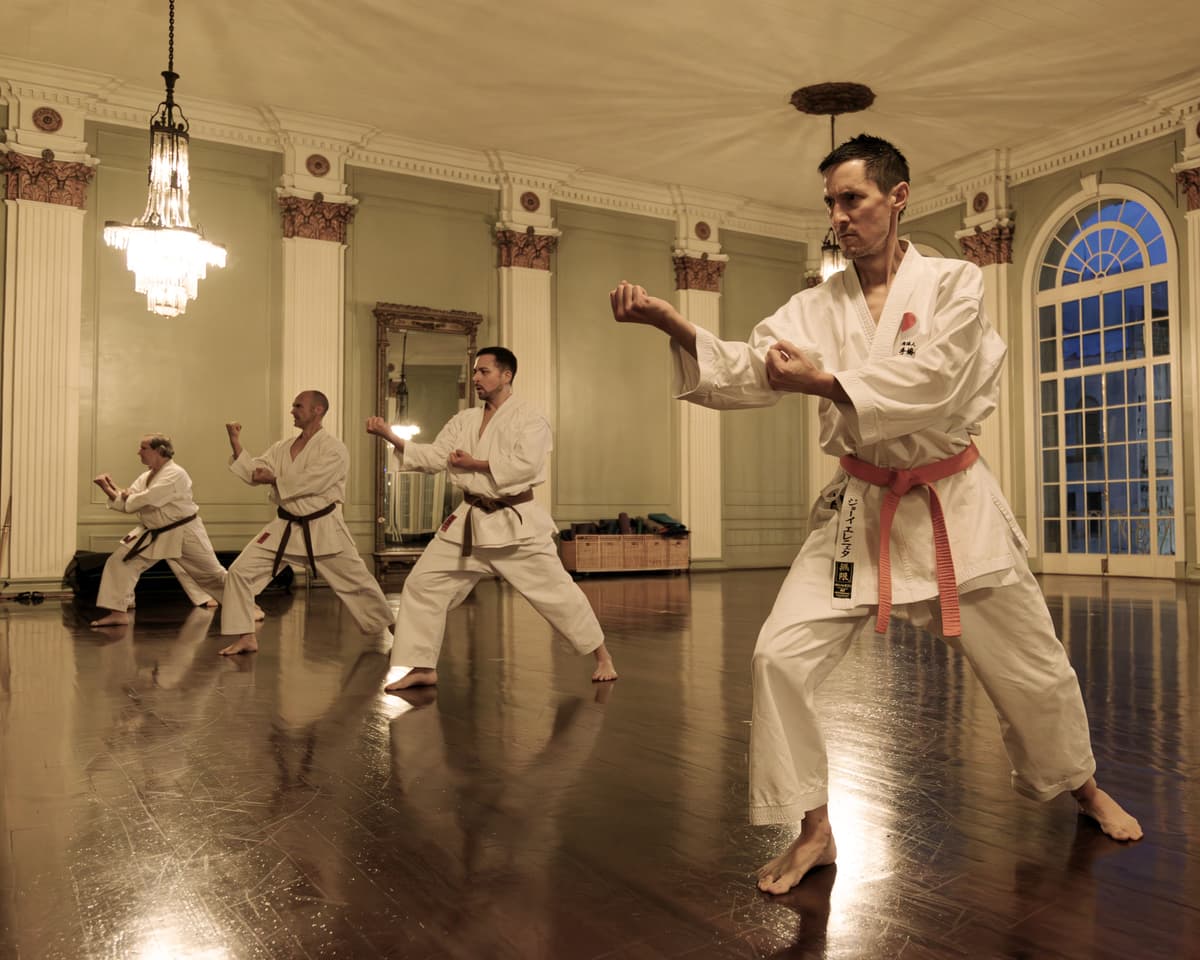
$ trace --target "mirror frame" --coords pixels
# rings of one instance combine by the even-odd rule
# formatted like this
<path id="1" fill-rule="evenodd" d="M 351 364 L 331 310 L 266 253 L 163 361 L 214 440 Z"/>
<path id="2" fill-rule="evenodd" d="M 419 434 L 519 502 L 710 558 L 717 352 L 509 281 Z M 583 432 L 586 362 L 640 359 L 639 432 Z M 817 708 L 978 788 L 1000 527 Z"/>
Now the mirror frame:
<path id="1" fill-rule="evenodd" d="M 477 330 L 485 318 L 477 312 L 438 309 L 430 307 L 377 302 L 372 312 L 377 326 L 376 384 L 376 410 L 387 413 L 388 353 L 391 333 L 422 332 L 461 336 L 467 338 L 466 363 L 468 371 L 473 365 L 477 344 Z M 383 579 L 392 563 L 412 565 L 424 548 L 387 547 L 385 543 L 384 491 L 388 458 L 392 448 L 381 439 L 377 439 L 375 446 L 375 519 L 374 554 L 376 579 Z M 474 393 L 468 386 L 467 407 L 474 406 Z"/>

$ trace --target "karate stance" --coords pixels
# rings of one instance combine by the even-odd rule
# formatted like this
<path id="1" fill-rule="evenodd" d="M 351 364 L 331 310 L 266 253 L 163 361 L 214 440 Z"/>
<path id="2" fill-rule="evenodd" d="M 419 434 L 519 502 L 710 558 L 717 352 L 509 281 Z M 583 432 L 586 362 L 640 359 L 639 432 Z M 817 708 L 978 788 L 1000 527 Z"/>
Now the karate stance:
<path id="1" fill-rule="evenodd" d="M 997 711 L 1017 793 L 1042 802 L 1070 789 L 1082 811 L 1115 840 L 1136 840 L 1143 834 L 1138 822 L 1096 785 L 1088 726 L 1079 686 L 1025 557 L 1026 542 L 994 478 L 972 444 L 980 422 L 996 408 L 1006 347 L 982 315 L 982 272 L 965 261 L 922 258 L 913 246 L 898 239 L 898 220 L 909 198 L 908 163 L 888 142 L 863 134 L 835 149 L 820 165 L 830 218 L 850 267 L 815 288 L 802 291 L 755 329 L 747 343 L 725 342 L 688 322 L 669 304 L 624 281 L 610 295 L 615 319 L 652 325 L 671 336 L 678 397 L 718 410 L 768 406 L 790 391 L 819 397 L 820 447 L 841 465 L 813 508 L 809 533 L 760 632 L 753 659 L 754 705 L 750 752 L 750 819 L 755 825 L 803 821 L 799 836 L 786 852 L 759 870 L 759 888 L 783 894 L 814 867 L 834 862 L 836 849 L 828 815 L 828 761 L 814 706 L 814 690 L 840 660 L 866 619 L 876 613 L 876 632 L 885 632 L 893 603 L 917 623 L 926 623 L 966 656 Z"/>
<path id="2" fill-rule="evenodd" d="M 253 460 L 240 444 L 241 423 L 231 422 L 225 425 L 233 453 L 230 470 L 248 484 L 267 486 L 278 515 L 247 545 L 229 569 L 221 625 L 222 635 L 236 635 L 236 639 L 220 651 L 223 656 L 256 651 L 258 647 L 253 628 L 254 598 L 287 561 L 304 564 L 324 578 L 343 601 L 363 633 L 376 635 L 391 627 L 392 613 L 383 592 L 364 564 L 342 515 L 349 456 L 345 445 L 321 426 L 330 402 L 322 392 L 310 390 L 297 395 L 292 405 L 293 424 L 301 430 L 299 436 L 279 441 Z"/>
<path id="3" fill-rule="evenodd" d="M 514 586 L 554 628 L 564 635 L 578 653 L 595 655 L 594 682 L 618 678 L 598 621 L 587 599 L 563 567 L 551 538 L 556 529 L 551 517 L 533 498 L 532 487 L 545 482 L 545 462 L 553 446 L 550 425 L 542 414 L 511 392 L 517 368 L 517 358 L 504 347 L 489 347 L 477 351 L 472 381 L 483 406 L 464 409 L 449 421 L 431 444 L 419 444 L 396 437 L 382 417 L 368 418 L 367 431 L 388 441 L 395 449 L 402 469 L 436 473 L 449 467 L 450 481 L 464 492 L 464 501 L 445 521 L 405 581 L 397 616 L 389 677 L 406 670 L 384 688 L 389 692 L 437 683 L 436 665 L 442 644 L 447 612 L 462 602 L 482 576 L 496 574 Z"/>
<path id="4" fill-rule="evenodd" d="M 107 496 L 109 509 L 138 515 L 138 525 L 123 538 L 105 564 L 97 599 L 98 606 L 110 612 L 91 623 L 92 627 L 128 624 L 136 584 L 142 573 L 160 559 L 167 559 L 175 569 L 191 577 L 190 581 L 181 579 L 191 599 L 198 605 L 220 600 L 226 575 L 215 555 L 192 495 L 192 484 L 188 473 L 174 461 L 174 449 L 169 437 L 153 433 L 140 440 L 138 458 L 147 468 L 127 489 L 118 488 L 109 473 L 101 473 L 93 481 Z"/>

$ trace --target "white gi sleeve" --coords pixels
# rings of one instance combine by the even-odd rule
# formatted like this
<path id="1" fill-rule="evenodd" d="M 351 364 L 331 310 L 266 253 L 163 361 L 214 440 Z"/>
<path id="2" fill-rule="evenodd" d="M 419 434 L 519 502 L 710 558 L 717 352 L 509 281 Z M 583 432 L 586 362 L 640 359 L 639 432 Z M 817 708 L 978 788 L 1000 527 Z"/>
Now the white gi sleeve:
<path id="1" fill-rule="evenodd" d="M 131 493 L 124 501 L 124 512 L 133 513 L 149 507 L 161 507 L 185 494 L 189 481 L 187 475 L 181 470 L 174 470 L 169 473 L 161 473 L 143 490 Z"/>
<path id="2" fill-rule="evenodd" d="M 515 441 L 510 445 L 504 443 L 494 444 L 488 459 L 491 474 L 496 487 L 501 491 L 512 488 L 524 489 L 532 485 L 541 475 L 546 459 L 552 448 L 552 433 L 548 421 L 539 413 L 527 417 L 515 433 Z"/>
<path id="3" fill-rule="evenodd" d="M 281 507 L 288 501 L 303 497 L 324 495 L 339 484 L 344 483 L 349 468 L 349 453 L 344 444 L 331 436 L 318 449 L 311 451 L 314 455 L 306 462 L 304 471 L 291 471 L 287 477 L 277 476 L 274 484 Z"/>
<path id="4" fill-rule="evenodd" d="M 455 449 L 464 448 L 468 445 L 460 443 L 465 410 L 451 418 L 440 431 L 432 443 L 424 444 L 405 441 L 404 451 L 394 450 L 401 470 L 418 471 L 428 473 L 439 473 L 448 468 L 448 458 Z"/>

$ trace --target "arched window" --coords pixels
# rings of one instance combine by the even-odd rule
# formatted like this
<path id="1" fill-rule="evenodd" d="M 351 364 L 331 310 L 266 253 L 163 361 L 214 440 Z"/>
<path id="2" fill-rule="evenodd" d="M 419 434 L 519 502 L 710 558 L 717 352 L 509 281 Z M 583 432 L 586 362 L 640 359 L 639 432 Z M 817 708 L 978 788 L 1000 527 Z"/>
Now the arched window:
<path id="1" fill-rule="evenodd" d="M 1171 575 L 1176 554 L 1178 478 L 1172 407 L 1178 387 L 1173 372 L 1172 278 L 1167 243 L 1161 224 L 1145 205 L 1131 198 L 1091 200 L 1066 218 L 1048 244 L 1037 273 L 1038 382 L 1042 543 L 1047 571 Z"/>

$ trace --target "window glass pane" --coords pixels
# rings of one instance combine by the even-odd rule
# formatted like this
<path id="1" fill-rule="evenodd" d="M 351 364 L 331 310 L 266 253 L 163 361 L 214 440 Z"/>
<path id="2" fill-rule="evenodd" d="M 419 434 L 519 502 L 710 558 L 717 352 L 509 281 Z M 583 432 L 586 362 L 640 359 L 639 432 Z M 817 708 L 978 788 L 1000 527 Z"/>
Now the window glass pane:
<path id="1" fill-rule="evenodd" d="M 1132 360 L 1139 359 L 1145 356 L 1144 325 L 1139 324 L 1125 327 L 1126 349 L 1127 359 Z"/>
<path id="2" fill-rule="evenodd" d="M 1136 519 L 1131 521 L 1131 553 L 1141 555 L 1150 555 L 1150 522 L 1146 519 Z"/>
<path id="3" fill-rule="evenodd" d="M 1147 436 L 1146 407 L 1143 403 L 1127 407 L 1127 417 L 1128 431 L 1127 435 L 1130 440 L 1145 440 Z"/>
<path id="4" fill-rule="evenodd" d="M 1111 291 L 1103 295 L 1103 315 L 1105 327 L 1120 326 L 1123 322 L 1122 296 L 1121 291 Z"/>
<path id="5" fill-rule="evenodd" d="M 1064 393 L 1064 409 L 1069 411 L 1078 410 L 1083 406 L 1082 396 L 1083 390 L 1083 378 L 1076 376 L 1067 378 L 1063 381 Z"/>
<path id="6" fill-rule="evenodd" d="M 1059 460 L 1057 451 L 1044 451 L 1042 455 L 1042 466 L 1043 480 L 1047 483 L 1058 483 L 1059 479 Z"/>
<path id="7" fill-rule="evenodd" d="M 1041 385 L 1041 411 L 1044 413 L 1050 413 L 1058 410 L 1058 394 L 1056 381 L 1044 381 Z"/>
<path id="8" fill-rule="evenodd" d="M 1088 553 L 1101 554 L 1107 553 L 1107 522 L 1099 516 L 1087 521 L 1088 539 Z"/>
<path id="9" fill-rule="evenodd" d="M 1153 369 L 1153 391 L 1155 400 L 1169 400 L 1171 396 L 1170 379 L 1170 373 L 1171 369 L 1170 364 L 1156 364 Z"/>
<path id="10" fill-rule="evenodd" d="M 1134 516 L 1147 516 L 1150 512 L 1149 483 L 1129 483 L 1130 507 L 1129 513 Z"/>
<path id="11" fill-rule="evenodd" d="M 1057 521 L 1047 521 L 1044 525 L 1045 551 L 1049 553 L 1057 553 L 1061 552 L 1061 523 Z"/>
<path id="12" fill-rule="evenodd" d="M 1151 285 L 1151 317 L 1156 318 L 1168 316 L 1168 284 L 1165 280 Z"/>
<path id="13" fill-rule="evenodd" d="M 1100 446 L 1090 446 L 1086 448 L 1085 458 L 1086 478 L 1090 480 L 1105 480 L 1105 448 Z"/>
<path id="14" fill-rule="evenodd" d="M 1109 520 L 1109 553 L 1114 554 L 1129 554 L 1129 524 L 1127 520 Z"/>
<path id="15" fill-rule="evenodd" d="M 1103 386 L 1102 388 L 1103 374 L 1092 374 L 1084 377 L 1084 407 L 1092 409 L 1100 408 L 1104 405 Z"/>
<path id="16" fill-rule="evenodd" d="M 1053 414 L 1042 417 L 1042 447 L 1057 447 L 1059 443 L 1058 424 L 1058 416 Z"/>
<path id="17" fill-rule="evenodd" d="M 1103 412 L 1097 410 L 1084 413 L 1085 443 L 1092 444 L 1104 443 L 1103 427 L 1104 419 Z"/>
<path id="18" fill-rule="evenodd" d="M 1042 341 L 1040 350 L 1041 360 L 1040 370 L 1044 373 L 1056 372 L 1057 368 L 1057 353 L 1055 341 Z"/>
<path id="19" fill-rule="evenodd" d="M 1057 336 L 1057 330 L 1056 307 L 1052 305 L 1039 307 L 1039 337 L 1043 339 Z"/>
<path id="20" fill-rule="evenodd" d="M 1078 481 L 1083 479 L 1083 449 L 1080 447 L 1073 447 L 1067 449 L 1065 453 L 1066 477 L 1067 481 Z"/>
<path id="21" fill-rule="evenodd" d="M 1170 353 L 1170 333 L 1168 320 L 1156 320 L 1151 323 L 1152 351 L 1154 356 L 1163 356 Z"/>
<path id="22" fill-rule="evenodd" d="M 1157 553 L 1161 556 L 1175 556 L 1175 527 L 1173 519 L 1159 519 L 1157 523 L 1158 527 L 1158 542 Z"/>
<path id="23" fill-rule="evenodd" d="M 1065 438 L 1066 445 L 1070 446 L 1081 445 L 1083 442 L 1083 430 L 1082 413 L 1064 414 Z"/>
<path id="24" fill-rule="evenodd" d="M 1068 551 L 1071 553 L 1086 553 L 1086 548 L 1085 531 L 1086 525 L 1084 521 L 1080 520 L 1072 520 L 1067 522 L 1068 530 Z"/>
<path id="25" fill-rule="evenodd" d="M 1052 517 L 1056 518 L 1060 516 L 1060 489 L 1056 486 L 1048 486 L 1043 487 L 1043 515 L 1047 517 Z"/>
<path id="26" fill-rule="evenodd" d="M 1144 368 L 1137 368 L 1126 371 L 1127 385 L 1127 402 L 1134 403 L 1143 403 L 1146 399 L 1146 377 Z"/>
<path id="27" fill-rule="evenodd" d="M 1062 334 L 1078 333 L 1080 330 L 1080 309 L 1078 301 L 1067 301 L 1062 304 Z"/>
<path id="28" fill-rule="evenodd" d="M 1144 308 L 1144 289 L 1141 285 L 1128 288 L 1124 291 L 1125 313 L 1125 323 L 1139 323 L 1144 320 L 1145 315 Z"/>
<path id="29" fill-rule="evenodd" d="M 1155 430 L 1155 435 L 1157 438 L 1172 437 L 1171 410 L 1171 404 L 1168 402 L 1154 404 L 1154 410 L 1155 422 L 1154 426 Z"/>
<path id="30" fill-rule="evenodd" d="M 1132 200 L 1125 200 L 1122 207 L 1119 217 L 1119 221 L 1135 229 L 1141 221 L 1147 217 L 1148 211 L 1140 204 Z"/>
<path id="31" fill-rule="evenodd" d="M 1161 480 L 1156 483 L 1156 512 L 1161 515 L 1174 513 L 1174 484 L 1173 480 Z"/>
<path id="32" fill-rule="evenodd" d="M 1124 408 L 1116 408 L 1107 411 L 1107 432 L 1110 442 L 1118 442 L 1126 439 L 1125 428 L 1125 418 L 1126 416 Z"/>
<path id="33" fill-rule="evenodd" d="M 1082 302 L 1082 327 L 1084 331 L 1097 330 L 1100 326 L 1100 298 L 1097 296 L 1086 297 Z"/>
<path id="34" fill-rule="evenodd" d="M 1072 484 L 1067 486 L 1067 491 L 1065 505 L 1066 515 L 1069 517 L 1083 517 L 1086 513 L 1086 506 L 1084 500 L 1084 489 L 1082 484 Z"/>
<path id="35" fill-rule="evenodd" d="M 1124 336 L 1123 329 L 1113 329 L 1104 331 L 1104 360 L 1109 363 L 1120 362 L 1124 357 Z"/>
<path id="36" fill-rule="evenodd" d="M 1064 269 L 1062 275 L 1062 285 L 1064 286 L 1073 284 L 1078 282 L 1080 278 L 1080 274 L 1076 271 Z"/>
<path id="37" fill-rule="evenodd" d="M 1172 443 L 1169 441 L 1159 441 L 1155 443 L 1156 453 L 1155 470 L 1157 476 L 1168 477 L 1173 475 L 1173 454 Z"/>
<path id="38" fill-rule="evenodd" d="M 1109 483 L 1108 498 L 1109 514 L 1113 516 L 1128 516 L 1128 483 Z"/>
<path id="39" fill-rule="evenodd" d="M 1122 370 L 1105 374 L 1105 388 L 1107 403 L 1111 406 L 1125 403 L 1125 376 Z"/>
<path id="40" fill-rule="evenodd" d="M 1130 478 L 1145 478 L 1149 477 L 1148 445 L 1144 443 L 1130 443 L 1128 449 L 1128 474 Z"/>
<path id="41" fill-rule="evenodd" d="M 1165 263 L 1167 259 L 1166 245 L 1164 239 L 1161 235 L 1148 244 L 1148 254 L 1150 265 L 1156 265 Z"/>
<path id="42" fill-rule="evenodd" d="M 1101 363 L 1101 335 L 1098 333 L 1085 334 L 1082 339 L 1083 351 L 1083 363 L 1086 367 Z"/>
<path id="43" fill-rule="evenodd" d="M 1107 447 L 1108 477 L 1112 479 L 1123 479 L 1127 476 L 1126 469 L 1126 447 L 1121 444 L 1111 444 Z"/>
<path id="44" fill-rule="evenodd" d="M 1081 338 L 1077 336 L 1073 336 L 1064 338 L 1062 343 L 1063 365 L 1063 369 L 1076 369 L 1080 367 L 1081 363 L 1080 359 L 1081 349 Z"/>

